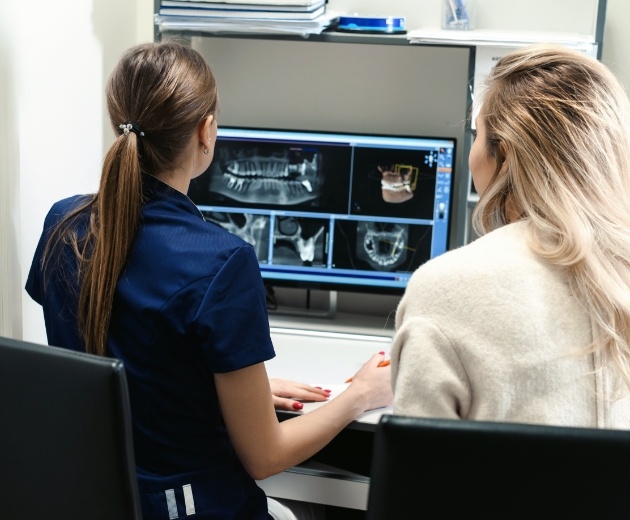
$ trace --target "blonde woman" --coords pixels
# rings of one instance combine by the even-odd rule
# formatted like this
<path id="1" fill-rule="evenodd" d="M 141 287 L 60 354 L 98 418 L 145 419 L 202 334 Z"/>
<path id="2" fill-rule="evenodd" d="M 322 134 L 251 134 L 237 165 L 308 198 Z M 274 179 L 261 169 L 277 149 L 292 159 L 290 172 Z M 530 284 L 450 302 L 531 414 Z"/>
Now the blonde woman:
<path id="1" fill-rule="evenodd" d="M 490 73 L 476 122 L 477 135 L 469 157 L 470 170 L 480 198 L 474 214 L 474 226 L 482 238 L 423 265 L 414 275 L 398 308 L 392 358 L 395 414 L 606 428 L 630 428 L 630 111 L 628 97 L 612 73 L 598 61 L 563 47 L 539 45 L 514 51 L 502 58 Z"/>

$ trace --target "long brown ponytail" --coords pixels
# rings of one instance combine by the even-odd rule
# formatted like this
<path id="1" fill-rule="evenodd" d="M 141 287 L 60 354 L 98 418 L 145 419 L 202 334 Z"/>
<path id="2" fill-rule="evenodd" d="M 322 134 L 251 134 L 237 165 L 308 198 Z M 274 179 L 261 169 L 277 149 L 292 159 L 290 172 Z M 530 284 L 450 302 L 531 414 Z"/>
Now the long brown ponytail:
<path id="1" fill-rule="evenodd" d="M 98 193 L 64 219 L 51 236 L 45 255 L 45 262 L 49 264 L 56 247 L 67 243 L 73 247 L 79 264 L 80 287 L 77 304 L 78 326 L 87 351 L 101 355 L 105 354 L 117 283 L 124 269 L 140 223 L 143 200 L 142 174 L 156 174 L 173 168 L 181 157 L 187 143 L 200 122 L 208 116 L 216 114 L 217 102 L 216 81 L 209 67 L 201 55 L 186 45 L 167 42 L 136 45 L 125 53 L 112 73 L 107 84 L 107 105 L 111 123 L 118 136 L 105 156 Z M 79 238 L 71 225 L 76 217 L 84 211 L 90 211 L 90 222 L 87 237 Z"/>

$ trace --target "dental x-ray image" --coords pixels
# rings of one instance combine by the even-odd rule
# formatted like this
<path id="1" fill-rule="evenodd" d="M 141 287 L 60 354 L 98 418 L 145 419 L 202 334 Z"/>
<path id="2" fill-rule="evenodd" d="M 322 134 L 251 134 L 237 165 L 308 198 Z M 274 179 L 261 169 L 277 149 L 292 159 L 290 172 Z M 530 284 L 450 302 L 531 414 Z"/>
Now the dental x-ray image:
<path id="1" fill-rule="evenodd" d="M 357 258 L 366 262 L 375 270 L 393 270 L 405 262 L 407 255 L 408 225 L 395 223 L 368 222 L 362 221 L 357 224 L 357 231 L 356 252 Z"/>
<path id="2" fill-rule="evenodd" d="M 403 291 L 413 271 L 423 263 L 448 250 L 454 163 L 456 140 L 447 138 L 364 134 L 303 130 L 219 126 L 213 159 L 206 171 L 191 181 L 187 195 L 212 225 L 219 225 L 251 244 L 259 261 L 261 274 L 266 284 L 303 288 L 389 292 L 399 294 Z"/>
<path id="3" fill-rule="evenodd" d="M 333 213 L 347 213 L 352 157 L 350 148 L 316 143 L 270 143 L 262 141 L 250 141 L 224 138 L 217 140 L 213 161 L 207 171 L 191 181 L 188 195 L 198 205 L 230 207 L 261 208 L 283 210 L 314 210 Z"/>
<path id="4" fill-rule="evenodd" d="M 269 236 L 269 230 L 270 220 L 269 216 L 246 213 L 235 213 L 211 211 L 202 211 L 205 220 L 220 226 L 238 236 L 253 246 L 259 263 L 268 263 Z"/>
<path id="5" fill-rule="evenodd" d="M 273 244 L 273 264 L 286 265 L 324 266 L 326 262 L 326 241 L 328 237 L 328 220 L 294 217 L 276 217 L 275 222 Z"/>
<path id="6" fill-rule="evenodd" d="M 345 221 L 337 220 L 334 229 L 332 263 L 334 268 L 358 270 L 389 272 L 412 272 L 431 257 L 431 226 L 413 225 L 391 222 L 361 221 Z"/>
<path id="7" fill-rule="evenodd" d="M 318 150 L 261 143 L 243 143 L 238 142 L 220 145 L 216 148 L 208 190 L 240 202 L 255 203 L 270 203 L 280 205 L 295 205 L 316 199 L 320 196 L 322 179 L 320 175 L 321 163 L 321 155 Z"/>

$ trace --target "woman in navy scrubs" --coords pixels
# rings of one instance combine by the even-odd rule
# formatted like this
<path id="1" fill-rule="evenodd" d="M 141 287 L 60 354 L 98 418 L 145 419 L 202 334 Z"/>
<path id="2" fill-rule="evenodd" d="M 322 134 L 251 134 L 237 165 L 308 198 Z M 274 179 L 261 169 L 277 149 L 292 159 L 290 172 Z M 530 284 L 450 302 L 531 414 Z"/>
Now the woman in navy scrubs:
<path id="1" fill-rule="evenodd" d="M 264 362 L 275 356 L 269 330 L 265 292 L 252 246 L 219 227 L 207 222 L 186 195 L 190 180 L 205 171 L 211 163 L 217 131 L 217 89 L 214 76 L 202 56 L 187 46 L 170 42 L 138 45 L 125 53 L 107 81 L 107 107 L 117 138 L 105 157 L 98 194 L 71 197 L 56 203 L 48 213 L 27 282 L 27 292 L 43 306 L 49 344 L 118 358 L 125 362 L 132 410 L 137 471 L 145 520 L 190 517 L 202 519 L 269 519 L 266 497 L 255 482 L 280 472 L 312 456 L 363 411 L 391 404 L 389 368 L 377 368 L 383 353 L 372 356 L 341 395 L 311 413 L 278 423 Z M 304 385 L 299 391 L 324 400 L 325 393 Z"/>

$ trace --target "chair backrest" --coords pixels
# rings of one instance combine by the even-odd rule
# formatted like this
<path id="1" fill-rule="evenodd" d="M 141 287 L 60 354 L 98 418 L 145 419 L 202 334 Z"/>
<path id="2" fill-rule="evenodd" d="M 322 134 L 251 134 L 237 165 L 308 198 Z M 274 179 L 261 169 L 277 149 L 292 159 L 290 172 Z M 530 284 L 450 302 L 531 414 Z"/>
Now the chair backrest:
<path id="1" fill-rule="evenodd" d="M 9 519 L 84 520 L 141 520 L 134 458 L 128 393 L 124 369 L 121 361 L 5 338 L 0 338 L 0 508 L 0 517 Z"/>
<path id="2" fill-rule="evenodd" d="M 367 519 L 376 520 L 403 518 L 451 519 L 469 518 L 498 519 L 630 519 L 630 432 L 624 431 L 471 421 L 417 418 L 384 415 L 377 427 L 374 440 Z"/>

